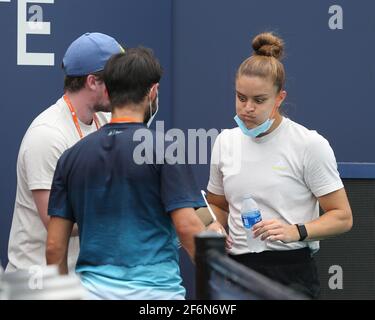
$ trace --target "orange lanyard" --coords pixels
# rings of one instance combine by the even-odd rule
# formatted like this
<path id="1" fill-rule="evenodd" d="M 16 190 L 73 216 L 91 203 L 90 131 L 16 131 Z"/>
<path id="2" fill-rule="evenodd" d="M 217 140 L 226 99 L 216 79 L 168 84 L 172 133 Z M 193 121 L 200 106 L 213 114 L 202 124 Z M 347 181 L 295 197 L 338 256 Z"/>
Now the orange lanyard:
<path id="1" fill-rule="evenodd" d="M 141 122 L 137 119 L 130 117 L 122 117 L 120 118 L 111 118 L 113 119 L 109 122 L 112 123 L 139 123 Z"/>
<path id="2" fill-rule="evenodd" d="M 77 115 L 71 102 L 67 95 L 63 95 L 65 96 L 63 97 L 65 101 L 68 106 L 72 116 L 73 121 L 76 127 L 76 128 L 81 140 L 84 137 L 81 129 L 79 123 Z M 97 130 L 100 128 L 99 120 L 98 119 L 95 113 L 93 116 L 93 120 L 96 126 Z"/>

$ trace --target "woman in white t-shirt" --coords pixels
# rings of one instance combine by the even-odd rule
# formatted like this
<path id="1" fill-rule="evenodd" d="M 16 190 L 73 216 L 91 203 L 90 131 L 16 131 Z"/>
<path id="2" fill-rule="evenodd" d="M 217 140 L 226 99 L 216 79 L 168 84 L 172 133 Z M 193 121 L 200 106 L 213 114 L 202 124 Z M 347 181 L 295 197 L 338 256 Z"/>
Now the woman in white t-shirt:
<path id="1" fill-rule="evenodd" d="M 229 251 L 230 257 L 239 262 L 270 278 L 295 289 L 313 298 L 317 298 L 319 294 L 319 282 L 315 263 L 311 255 L 319 249 L 319 240 L 346 232 L 352 228 L 352 213 L 337 167 L 335 156 L 327 140 L 320 135 L 282 116 L 280 112 L 280 107 L 286 98 L 285 83 L 285 71 L 281 59 L 284 47 L 283 40 L 270 33 L 264 33 L 255 37 L 253 44 L 254 53 L 240 65 L 236 78 L 236 115 L 237 128 L 223 131 L 216 140 L 212 155 L 208 199 L 221 223 L 229 228 L 229 235 L 233 242 Z M 250 252 L 240 214 L 242 201 L 244 195 L 250 195 L 257 203 L 262 214 L 262 221 L 253 227 L 253 235 L 263 240 L 264 250 L 259 253 Z M 325 214 L 319 217 L 319 203 Z"/>

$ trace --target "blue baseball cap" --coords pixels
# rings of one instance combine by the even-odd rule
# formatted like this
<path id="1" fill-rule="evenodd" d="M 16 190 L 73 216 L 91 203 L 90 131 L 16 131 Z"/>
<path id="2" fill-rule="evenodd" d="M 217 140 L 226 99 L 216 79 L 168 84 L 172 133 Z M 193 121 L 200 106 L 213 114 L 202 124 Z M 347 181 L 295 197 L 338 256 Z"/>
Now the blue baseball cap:
<path id="1" fill-rule="evenodd" d="M 105 34 L 99 33 L 86 33 L 81 36 L 72 43 L 67 50 L 63 59 L 63 67 L 64 71 L 67 76 L 84 76 L 99 71 L 103 70 L 106 63 L 111 56 L 125 51 L 115 39 Z"/>

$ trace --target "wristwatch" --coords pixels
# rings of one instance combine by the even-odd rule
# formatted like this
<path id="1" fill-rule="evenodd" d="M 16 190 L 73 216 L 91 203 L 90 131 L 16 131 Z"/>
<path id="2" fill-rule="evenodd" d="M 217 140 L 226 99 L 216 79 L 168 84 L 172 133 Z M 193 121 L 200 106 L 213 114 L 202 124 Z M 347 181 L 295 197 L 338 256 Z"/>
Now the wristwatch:
<path id="1" fill-rule="evenodd" d="M 308 234 L 306 228 L 304 224 L 295 224 L 299 233 L 300 237 L 299 241 L 303 241 L 307 238 Z"/>

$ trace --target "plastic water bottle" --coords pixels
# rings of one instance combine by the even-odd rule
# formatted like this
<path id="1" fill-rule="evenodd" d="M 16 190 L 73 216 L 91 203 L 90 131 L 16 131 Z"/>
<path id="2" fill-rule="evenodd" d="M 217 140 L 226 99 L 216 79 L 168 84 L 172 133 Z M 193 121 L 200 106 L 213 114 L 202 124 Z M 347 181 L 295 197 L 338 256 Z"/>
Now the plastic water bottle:
<path id="1" fill-rule="evenodd" d="M 261 236 L 254 238 L 252 228 L 258 222 L 262 221 L 261 213 L 257 204 L 255 200 L 251 198 L 251 196 L 247 195 L 243 197 L 241 209 L 241 216 L 242 220 L 245 230 L 247 238 L 248 247 L 251 252 L 263 252 L 266 248 L 264 241 L 260 240 Z"/>

